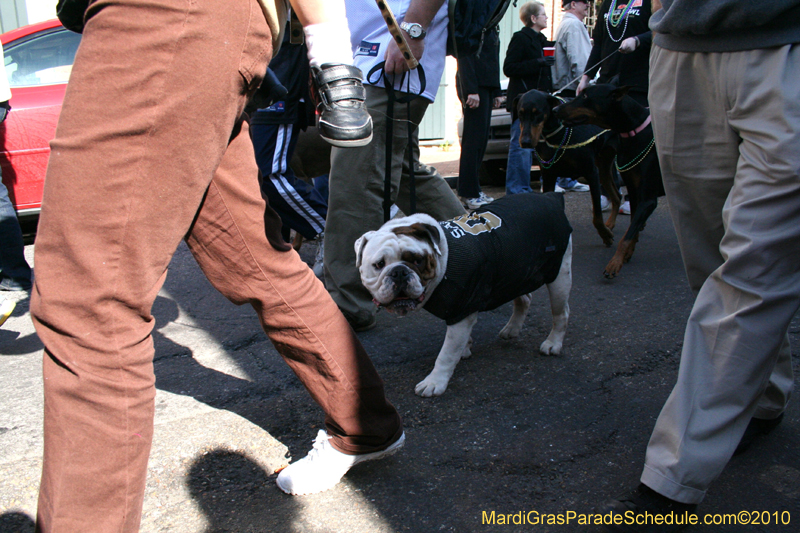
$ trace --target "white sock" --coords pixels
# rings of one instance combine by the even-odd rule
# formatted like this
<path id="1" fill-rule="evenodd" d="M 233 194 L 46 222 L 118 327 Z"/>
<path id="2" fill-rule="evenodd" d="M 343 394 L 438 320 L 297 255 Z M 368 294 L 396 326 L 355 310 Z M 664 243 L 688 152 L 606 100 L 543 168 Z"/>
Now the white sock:
<path id="1" fill-rule="evenodd" d="M 325 23 L 315 24 L 304 27 L 305 38 L 308 51 L 308 57 L 312 67 L 317 67 L 327 63 L 353 65 L 353 58 L 350 40 L 350 33 L 346 17 L 331 21 Z"/>

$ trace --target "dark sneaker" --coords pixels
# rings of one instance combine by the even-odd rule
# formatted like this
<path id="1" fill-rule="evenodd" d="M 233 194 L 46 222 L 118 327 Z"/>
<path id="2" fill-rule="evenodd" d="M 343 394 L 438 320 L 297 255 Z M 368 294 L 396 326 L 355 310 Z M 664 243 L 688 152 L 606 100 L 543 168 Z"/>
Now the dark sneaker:
<path id="1" fill-rule="evenodd" d="M 780 424 L 783 419 L 784 415 L 782 412 L 779 416 L 774 419 L 767 419 L 751 418 L 751 419 L 733 455 L 735 456 L 745 452 L 757 438 L 768 434 L 776 427 Z"/>
<path id="2" fill-rule="evenodd" d="M 611 533 L 670 533 L 680 531 L 689 525 L 690 517 L 696 509 L 697 504 L 686 504 L 672 500 L 656 492 L 643 484 L 639 484 L 636 488 L 620 496 L 615 500 L 608 503 L 598 512 L 604 515 L 620 516 L 619 524 L 605 525 L 600 531 Z M 669 516 L 670 525 L 662 522 L 656 525 L 651 518 L 657 515 L 664 517 Z"/>
<path id="3" fill-rule="evenodd" d="M 372 119 L 366 108 L 365 101 L 366 93 L 362 83 L 362 71 L 355 67 L 342 64 L 324 64 L 319 68 L 312 69 L 318 87 L 320 100 L 317 126 L 321 137 L 329 143 L 338 147 L 357 147 L 367 145 L 372 139 Z"/>

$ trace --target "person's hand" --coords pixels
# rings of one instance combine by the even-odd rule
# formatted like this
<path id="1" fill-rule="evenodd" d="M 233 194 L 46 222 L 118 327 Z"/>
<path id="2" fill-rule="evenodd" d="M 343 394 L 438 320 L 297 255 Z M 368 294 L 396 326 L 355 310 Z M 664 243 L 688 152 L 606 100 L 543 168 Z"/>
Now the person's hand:
<path id="1" fill-rule="evenodd" d="M 392 39 L 387 48 L 385 59 L 385 63 L 384 70 L 386 74 L 394 73 L 398 74 L 409 70 L 408 65 L 396 42 Z M 419 61 L 422 57 L 425 45 L 425 39 L 412 39 L 406 34 L 404 30 L 400 30 L 404 35 L 411 51 L 414 57 Z"/>
<path id="2" fill-rule="evenodd" d="M 583 75 L 580 80 L 579 84 L 576 89 L 576 95 L 578 95 L 586 89 L 589 85 L 589 78 L 587 75 Z"/>
<path id="3" fill-rule="evenodd" d="M 635 37 L 631 37 L 624 39 L 620 45 L 619 50 L 622 53 L 630 53 L 636 50 L 639 45 L 639 40 Z"/>
<path id="4" fill-rule="evenodd" d="M 480 96 L 477 94 L 469 94 L 467 97 L 465 105 L 470 108 L 475 108 L 479 107 L 480 103 Z"/>
<path id="5" fill-rule="evenodd" d="M 496 108 L 500 108 L 503 104 L 504 98 L 499 96 L 494 98 L 493 107 Z"/>
<path id="6" fill-rule="evenodd" d="M 553 56 L 547 56 L 540 59 L 541 63 L 545 66 L 551 66 L 555 64 L 555 57 Z"/>

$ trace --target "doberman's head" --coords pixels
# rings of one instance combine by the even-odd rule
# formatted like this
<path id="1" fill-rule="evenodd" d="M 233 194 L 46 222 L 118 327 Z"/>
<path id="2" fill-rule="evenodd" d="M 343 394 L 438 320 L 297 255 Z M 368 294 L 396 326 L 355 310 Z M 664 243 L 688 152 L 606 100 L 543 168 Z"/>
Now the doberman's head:
<path id="1" fill-rule="evenodd" d="M 554 120 L 552 109 L 562 102 L 559 99 L 537 90 L 532 90 L 516 97 L 513 106 L 514 114 L 512 121 L 518 118 L 520 122 L 520 147 L 525 148 L 532 148 L 537 145 L 548 120 Z"/>
<path id="2" fill-rule="evenodd" d="M 621 112 L 621 101 L 626 97 L 629 87 L 618 87 L 608 84 L 598 84 L 587 88 L 572 100 L 564 104 L 557 106 L 554 110 L 555 114 L 565 125 L 572 126 L 587 123 L 613 130 L 615 119 Z"/>

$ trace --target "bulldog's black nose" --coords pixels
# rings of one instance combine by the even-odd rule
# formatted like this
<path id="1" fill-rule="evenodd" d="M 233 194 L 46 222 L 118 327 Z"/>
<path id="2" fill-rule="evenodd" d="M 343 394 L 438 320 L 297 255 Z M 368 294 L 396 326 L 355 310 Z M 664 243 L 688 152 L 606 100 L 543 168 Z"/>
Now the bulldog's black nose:
<path id="1" fill-rule="evenodd" d="M 410 273 L 408 269 L 404 268 L 394 268 L 389 274 L 389 276 L 396 285 L 400 285 L 405 282 L 409 279 Z"/>

